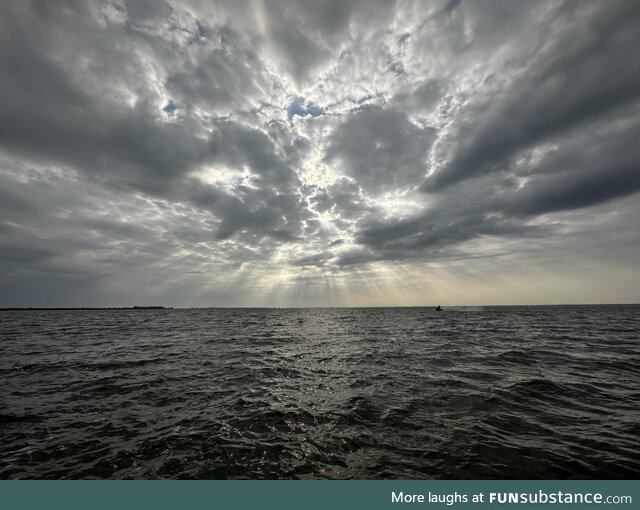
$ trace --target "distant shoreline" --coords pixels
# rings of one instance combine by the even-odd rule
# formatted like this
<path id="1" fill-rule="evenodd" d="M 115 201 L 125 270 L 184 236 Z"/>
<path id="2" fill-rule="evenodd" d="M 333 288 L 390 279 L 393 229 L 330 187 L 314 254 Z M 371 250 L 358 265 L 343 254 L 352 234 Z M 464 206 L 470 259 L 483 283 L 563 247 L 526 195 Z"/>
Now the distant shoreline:
<path id="1" fill-rule="evenodd" d="M 154 306 L 134 306 L 132 307 L 18 307 L 0 308 L 0 311 L 42 311 L 71 310 L 170 310 L 174 307 Z"/>
<path id="2" fill-rule="evenodd" d="M 392 306 L 328 306 L 284 307 L 238 306 L 184 307 L 144 306 L 118 307 L 0 307 L 0 311 L 90 311 L 111 310 L 115 311 L 126 310 L 138 311 L 145 310 L 214 310 L 218 309 L 227 310 L 293 310 L 316 309 L 407 309 L 418 308 L 433 309 L 437 305 L 404 305 Z M 556 304 L 511 304 L 507 305 L 501 304 L 471 305 L 443 305 L 443 310 L 448 310 L 479 308 L 500 308 L 523 307 L 601 307 L 624 306 L 640 306 L 640 303 L 582 303 L 578 304 L 566 303 Z"/>

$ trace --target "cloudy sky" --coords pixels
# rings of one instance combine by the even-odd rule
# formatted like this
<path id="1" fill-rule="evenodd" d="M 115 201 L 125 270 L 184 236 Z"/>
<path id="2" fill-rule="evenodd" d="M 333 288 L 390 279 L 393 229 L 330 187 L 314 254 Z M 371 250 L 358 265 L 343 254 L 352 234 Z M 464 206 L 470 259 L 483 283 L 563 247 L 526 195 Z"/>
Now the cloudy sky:
<path id="1" fill-rule="evenodd" d="M 346 1 L 342 0 L 290 1 L 20 1 L 0 0 L 0 306 L 128 306 L 141 303 L 183 306 L 306 306 L 640 302 L 640 29 L 640 1 Z"/>

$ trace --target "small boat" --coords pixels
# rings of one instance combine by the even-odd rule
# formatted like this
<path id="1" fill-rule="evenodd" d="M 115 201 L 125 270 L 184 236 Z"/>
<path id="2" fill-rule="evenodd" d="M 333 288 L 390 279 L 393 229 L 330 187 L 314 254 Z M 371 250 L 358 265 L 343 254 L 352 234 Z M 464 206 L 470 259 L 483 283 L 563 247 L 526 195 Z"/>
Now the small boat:
<path id="1" fill-rule="evenodd" d="M 443 310 L 441 306 L 439 304 L 435 309 L 435 311 L 441 311 Z"/>

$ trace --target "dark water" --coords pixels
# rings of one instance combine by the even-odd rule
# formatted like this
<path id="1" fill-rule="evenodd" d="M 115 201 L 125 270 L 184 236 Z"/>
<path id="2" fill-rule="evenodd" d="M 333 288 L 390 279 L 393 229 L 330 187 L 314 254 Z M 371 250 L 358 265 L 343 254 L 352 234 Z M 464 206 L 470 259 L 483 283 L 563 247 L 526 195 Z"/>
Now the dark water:
<path id="1" fill-rule="evenodd" d="M 280 310 L 246 309 L 107 311 L 0 311 L 0 478 L 640 478 L 640 306 L 612 307 L 529 307 L 466 309 L 326 309 Z"/>

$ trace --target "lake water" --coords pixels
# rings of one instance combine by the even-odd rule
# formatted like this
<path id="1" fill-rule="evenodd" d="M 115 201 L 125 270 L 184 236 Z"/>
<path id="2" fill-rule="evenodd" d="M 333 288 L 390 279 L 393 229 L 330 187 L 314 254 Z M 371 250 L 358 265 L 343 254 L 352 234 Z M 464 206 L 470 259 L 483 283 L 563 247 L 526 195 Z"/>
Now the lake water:
<path id="1" fill-rule="evenodd" d="M 225 309 L 0 311 L 0 478 L 411 478 L 640 478 L 640 306 L 451 308 L 440 312 L 424 308 L 336 309 Z"/>

